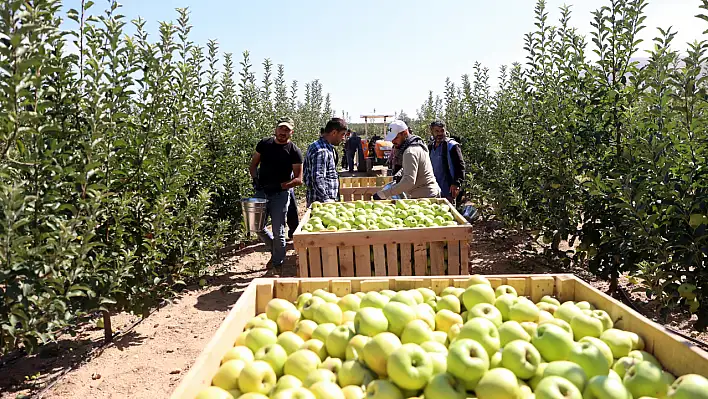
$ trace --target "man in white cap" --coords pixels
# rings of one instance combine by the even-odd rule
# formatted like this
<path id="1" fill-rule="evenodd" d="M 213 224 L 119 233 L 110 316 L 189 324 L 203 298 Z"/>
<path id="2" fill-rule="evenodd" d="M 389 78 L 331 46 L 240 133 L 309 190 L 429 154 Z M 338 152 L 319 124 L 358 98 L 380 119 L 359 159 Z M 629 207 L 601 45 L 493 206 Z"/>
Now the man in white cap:
<path id="1" fill-rule="evenodd" d="M 405 192 L 409 198 L 434 198 L 440 196 L 440 189 L 436 181 L 426 144 L 419 136 L 411 135 L 407 125 L 402 120 L 396 120 L 389 125 L 387 137 L 392 137 L 392 141 L 402 156 L 402 168 L 399 172 L 400 178 L 396 184 L 385 190 L 381 190 L 374 195 L 374 199 L 384 199 L 399 195 Z"/>

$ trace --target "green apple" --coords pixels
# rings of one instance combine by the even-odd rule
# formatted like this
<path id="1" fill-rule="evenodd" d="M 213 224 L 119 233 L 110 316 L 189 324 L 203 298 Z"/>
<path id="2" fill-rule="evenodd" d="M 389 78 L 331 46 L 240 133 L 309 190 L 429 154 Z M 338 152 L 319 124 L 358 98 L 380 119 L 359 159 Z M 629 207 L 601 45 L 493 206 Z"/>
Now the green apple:
<path id="1" fill-rule="evenodd" d="M 645 346 L 644 340 L 638 335 L 636 333 L 629 331 L 625 331 L 625 332 L 630 338 L 632 342 L 632 350 L 643 350 Z"/>
<path id="2" fill-rule="evenodd" d="M 432 299 L 436 297 L 436 295 L 434 291 L 428 288 L 420 287 L 422 288 L 417 288 L 417 291 L 421 293 L 423 300 L 422 302 L 426 302 L 430 299 Z"/>
<path id="3" fill-rule="evenodd" d="M 245 331 L 249 331 L 255 328 L 264 328 L 268 329 L 272 331 L 276 334 L 278 333 L 278 327 L 276 322 L 267 318 L 255 317 L 248 321 L 244 329 Z"/>
<path id="4" fill-rule="evenodd" d="M 287 352 L 281 345 L 277 344 L 267 345 L 256 352 L 254 356 L 255 360 L 259 360 L 267 362 L 271 366 L 277 377 L 283 376 L 283 367 L 288 356 Z"/>
<path id="5" fill-rule="evenodd" d="M 478 284 L 482 284 L 491 286 L 491 282 L 485 277 L 480 275 L 471 275 L 467 282 L 468 286 L 476 285 Z"/>
<path id="6" fill-rule="evenodd" d="M 247 363 L 242 360 L 229 360 L 221 365 L 215 374 L 212 379 L 212 385 L 221 388 L 226 391 L 239 388 L 238 383 L 238 379 L 242 371 L 245 367 Z"/>
<path id="7" fill-rule="evenodd" d="M 513 304 L 511 306 L 509 310 L 509 319 L 520 323 L 523 322 L 537 322 L 539 319 L 540 311 L 533 302 L 523 297 L 519 297 L 517 301 Z"/>
<path id="8" fill-rule="evenodd" d="M 216 386 L 209 386 L 199 391 L 195 399 L 233 399 L 233 396 L 227 391 L 223 389 Z"/>
<path id="9" fill-rule="evenodd" d="M 560 320 L 554 318 L 553 314 L 550 313 L 544 310 L 540 310 L 539 314 L 538 323 L 541 323 L 545 321 L 556 320 Z"/>
<path id="10" fill-rule="evenodd" d="M 510 370 L 519 378 L 524 380 L 532 378 L 538 366 L 542 361 L 541 356 L 537 349 L 529 342 L 521 340 L 515 340 L 503 347 L 501 365 Z"/>
<path id="11" fill-rule="evenodd" d="M 357 360 L 362 358 L 363 349 L 366 343 L 372 338 L 364 335 L 355 335 L 349 342 L 346 348 L 345 353 L 345 360 Z"/>
<path id="12" fill-rule="evenodd" d="M 444 332 L 440 331 L 434 331 L 433 334 L 433 340 L 440 343 L 444 345 L 448 345 L 449 341 L 448 339 L 448 335 Z"/>
<path id="13" fill-rule="evenodd" d="M 431 341 L 433 332 L 430 327 L 426 322 L 422 320 L 417 319 L 408 323 L 405 327 L 402 333 L 401 338 L 401 342 L 404 344 L 412 343 L 417 344 L 421 344 L 428 341 Z"/>
<path id="14" fill-rule="evenodd" d="M 272 389 L 275 386 L 277 378 L 275 373 L 270 364 L 264 361 L 255 360 L 244 367 L 238 378 L 238 385 L 240 390 L 244 393 L 252 392 L 267 395 Z"/>
<path id="15" fill-rule="evenodd" d="M 489 356 L 491 356 L 500 349 L 500 340 L 497 328 L 492 322 L 484 318 L 473 318 L 464 324 L 457 338 L 458 340 L 466 338 L 474 340 L 480 343 L 486 350 Z M 478 284 L 478 286 L 485 286 L 482 284 Z"/>
<path id="16" fill-rule="evenodd" d="M 372 291 L 365 294 L 360 303 L 360 308 L 373 307 L 382 309 L 385 304 L 389 302 L 390 298 L 375 291 Z"/>
<path id="17" fill-rule="evenodd" d="M 347 326 L 338 326 L 331 332 L 327 336 L 325 343 L 326 350 L 330 356 L 341 359 L 345 359 L 346 349 L 349 342 L 354 336 L 355 332 Z"/>
<path id="18" fill-rule="evenodd" d="M 342 324 L 350 322 L 353 324 L 354 321 L 357 313 L 357 311 L 344 311 L 342 315 Z"/>
<path id="19" fill-rule="evenodd" d="M 369 383 L 366 388 L 366 399 L 404 399 L 403 393 L 401 391 L 396 385 L 391 382 L 387 380 L 379 379 L 380 380 L 375 380 Z"/>
<path id="20" fill-rule="evenodd" d="M 344 387 L 350 385 L 355 385 L 357 386 L 366 385 L 377 377 L 360 361 L 350 360 L 343 363 L 341 368 L 337 374 L 338 382 L 340 386 Z"/>
<path id="21" fill-rule="evenodd" d="M 381 294 L 389 298 L 390 299 L 394 297 L 394 296 L 398 293 L 392 290 L 385 289 L 380 291 Z"/>
<path id="22" fill-rule="evenodd" d="M 278 298 L 273 298 L 267 303 L 266 307 L 265 312 L 268 318 L 273 321 L 277 321 L 279 315 L 283 312 L 287 310 L 297 310 L 296 306 L 290 302 L 284 299 Z"/>
<path id="23" fill-rule="evenodd" d="M 418 304 L 415 297 L 411 292 L 407 291 L 399 291 L 392 297 L 390 301 L 393 302 L 398 302 L 403 303 L 409 306 L 414 306 Z"/>
<path id="24" fill-rule="evenodd" d="M 317 367 L 320 369 L 326 369 L 331 371 L 336 374 L 338 373 L 341 368 L 344 362 L 340 359 L 335 357 L 329 357 Z"/>
<path id="25" fill-rule="evenodd" d="M 612 351 L 614 358 L 626 357 L 633 348 L 633 343 L 632 336 L 625 331 L 612 328 L 602 332 L 600 339 L 608 345 Z"/>
<path id="26" fill-rule="evenodd" d="M 273 392 L 276 392 L 288 389 L 299 388 L 303 386 L 302 381 L 295 377 L 291 375 L 284 375 L 278 379 L 274 388 L 273 387 Z"/>
<path id="27" fill-rule="evenodd" d="M 481 379 L 476 387 L 475 392 L 480 399 L 492 398 L 496 399 L 509 398 L 521 398 L 521 393 L 520 388 L 517 382 L 517 378 L 513 372 L 504 368 L 496 368 L 488 371 Z"/>
<path id="28" fill-rule="evenodd" d="M 588 342 L 594 345 L 601 351 L 607 362 L 611 368 L 614 361 L 612 352 L 608 345 L 603 341 L 598 338 L 590 337 L 584 337 L 577 342 Z"/>
<path id="29" fill-rule="evenodd" d="M 668 385 L 665 379 L 661 368 L 647 361 L 641 361 L 630 368 L 626 373 L 623 380 L 625 386 L 636 399 L 642 396 L 647 396 L 660 398 L 666 396 L 668 389 Z"/>
<path id="30" fill-rule="evenodd" d="M 595 376 L 600 375 L 607 376 L 609 372 L 610 367 L 605 356 L 599 348 L 590 342 L 579 342 L 574 344 L 572 349 L 569 355 L 568 360 L 573 362 L 581 366 L 589 379 Z"/>
<path id="31" fill-rule="evenodd" d="M 318 369 L 310 371 L 307 376 L 303 382 L 303 387 L 309 388 L 316 383 L 324 381 L 336 383 L 337 379 L 336 375 L 332 371 L 325 369 L 318 368 Z"/>
<path id="32" fill-rule="evenodd" d="M 518 301 L 518 297 L 513 295 L 505 294 L 500 296 L 494 301 L 494 305 L 500 312 L 502 316 L 502 320 L 505 321 L 510 320 L 509 316 L 510 308 L 514 304 Z"/>
<path id="33" fill-rule="evenodd" d="M 462 296 L 462 301 L 466 309 L 471 309 L 475 305 L 481 303 L 487 303 L 494 304 L 496 299 L 496 295 L 494 290 L 491 285 L 481 284 L 476 284 L 468 287 L 464 292 Z"/>
<path id="34" fill-rule="evenodd" d="M 586 301 L 582 301 L 575 303 L 575 305 L 582 310 L 595 310 L 595 307 L 590 303 Z"/>
<path id="35" fill-rule="evenodd" d="M 560 360 L 567 360 L 574 344 L 572 337 L 563 329 L 553 324 L 546 323 L 539 326 L 532 338 L 531 342 L 539 351 L 541 355 L 545 360 L 550 362 Z"/>
<path id="36" fill-rule="evenodd" d="M 419 304 L 413 309 L 415 310 L 417 319 L 425 321 L 427 323 L 431 330 L 435 330 L 435 316 L 436 314 L 432 307 L 427 304 Z"/>
<path id="37" fill-rule="evenodd" d="M 681 376 L 673 382 L 669 389 L 667 398 L 672 399 L 708 399 L 708 379 L 703 376 L 695 374 L 688 374 Z"/>
<path id="38" fill-rule="evenodd" d="M 314 331 L 318 325 L 314 321 L 308 320 L 301 320 L 296 323 L 295 327 L 293 330 L 294 333 L 300 337 L 305 341 L 310 340 Z"/>
<path id="39" fill-rule="evenodd" d="M 319 324 L 322 325 L 322 324 L 331 323 L 335 325 L 340 325 L 342 322 L 342 311 L 340 307 L 335 303 L 325 302 L 327 303 L 322 304 L 316 308 L 313 313 L 313 320 Z"/>
<path id="40" fill-rule="evenodd" d="M 565 320 L 554 318 L 550 320 L 545 320 L 538 323 L 539 325 L 547 323 L 553 324 L 558 326 L 562 328 L 572 337 L 573 337 L 573 330 L 568 322 L 563 321 Z"/>
<path id="41" fill-rule="evenodd" d="M 299 295 L 295 303 L 296 308 L 300 311 L 304 308 L 305 304 L 314 296 L 310 293 L 304 293 Z"/>
<path id="42" fill-rule="evenodd" d="M 305 349 L 310 351 L 314 353 L 319 357 L 322 362 L 327 358 L 327 353 L 326 348 L 324 342 L 318 339 L 310 339 L 302 345 L 301 349 Z"/>
<path id="43" fill-rule="evenodd" d="M 303 387 L 296 387 L 277 391 L 271 395 L 271 399 L 316 399 L 313 393 L 307 389 Z"/>
<path id="44" fill-rule="evenodd" d="M 497 297 L 501 296 L 502 295 L 509 295 L 518 296 L 518 294 L 515 288 L 509 285 L 500 285 L 495 289 L 495 293 Z"/>
<path id="45" fill-rule="evenodd" d="M 584 337 L 600 337 L 604 330 L 603 325 L 601 320 L 590 315 L 581 313 L 576 315 L 571 319 L 570 323 L 574 336 L 574 340 L 579 340 Z"/>
<path id="46" fill-rule="evenodd" d="M 539 324 L 534 322 L 523 322 L 519 323 L 524 330 L 532 337 L 535 335 L 538 328 Z M 572 334 L 569 334 L 569 335 L 572 340 Z"/>
<path id="47" fill-rule="evenodd" d="M 364 297 L 366 293 L 364 292 L 358 291 L 360 292 L 356 292 L 355 295 L 356 295 L 360 298 L 363 299 L 363 297 Z"/>
<path id="48" fill-rule="evenodd" d="M 247 336 L 249 332 L 250 331 L 242 331 L 237 337 L 234 343 L 234 346 L 245 346 L 245 339 Z"/>
<path id="49" fill-rule="evenodd" d="M 535 304 L 541 311 L 545 311 L 553 315 L 557 309 L 558 307 L 559 306 L 550 303 L 544 302 L 539 302 Z"/>
<path id="50" fill-rule="evenodd" d="M 543 302 L 548 303 L 557 306 L 557 307 L 561 305 L 561 304 L 557 299 L 550 296 L 546 295 L 541 298 L 540 302 Z"/>
<path id="51" fill-rule="evenodd" d="M 436 331 L 441 331 L 447 334 L 449 330 L 452 326 L 456 324 L 461 324 L 465 322 L 460 315 L 446 309 L 444 309 L 436 313 L 435 318 L 435 327 Z"/>
<path id="52" fill-rule="evenodd" d="M 358 310 L 354 320 L 355 329 L 356 333 L 367 336 L 372 337 L 380 333 L 388 330 L 388 320 L 384 314 L 382 309 L 374 307 L 365 307 Z"/>
<path id="53" fill-rule="evenodd" d="M 583 399 L 581 392 L 573 383 L 564 378 L 556 376 L 550 376 L 542 379 L 537 386 L 534 392 L 536 399 Z"/>
<path id="54" fill-rule="evenodd" d="M 525 329 L 521 325 L 521 324 L 515 321 L 506 321 L 500 325 L 498 329 L 500 341 L 500 346 L 502 347 L 506 346 L 510 342 L 516 340 L 522 340 L 527 342 L 531 342 L 531 337 Z"/>
<path id="55" fill-rule="evenodd" d="M 349 386 L 342 387 L 342 392 L 344 395 L 345 399 L 365 399 L 366 393 L 364 389 L 360 386 L 349 385 Z"/>
<path id="56" fill-rule="evenodd" d="M 387 373 L 391 381 L 401 388 L 411 390 L 418 390 L 423 389 L 433 374 L 433 363 L 430 355 L 417 344 L 408 343 L 401 346 L 392 353 L 387 361 Z"/>
<path id="57" fill-rule="evenodd" d="M 493 322 L 495 326 L 499 327 L 502 323 L 502 315 L 500 311 L 492 304 L 482 303 L 483 304 L 478 304 L 468 311 L 467 320 L 476 317 L 482 317 L 487 319 Z"/>
<path id="58" fill-rule="evenodd" d="M 245 338 L 245 346 L 249 348 L 254 354 L 261 348 L 268 345 L 275 344 L 277 341 L 277 336 L 272 330 L 265 328 L 254 328 L 248 331 L 248 333 Z"/>
<path id="59" fill-rule="evenodd" d="M 612 370 L 615 371 L 620 378 L 623 379 L 627 371 L 642 360 L 632 357 L 625 356 L 625 357 L 620 358 L 615 361 L 612 366 Z"/>
<path id="60" fill-rule="evenodd" d="M 342 312 L 351 311 L 356 311 L 360 309 L 361 299 L 360 297 L 354 294 L 347 294 L 340 299 L 337 303 L 340 308 Z"/>
<path id="61" fill-rule="evenodd" d="M 312 334 L 311 339 L 319 340 L 325 343 L 327 336 L 338 326 L 333 323 L 325 323 L 323 324 L 319 324 L 315 329 Z"/>
<path id="62" fill-rule="evenodd" d="M 323 289 L 318 289 L 313 292 L 313 296 L 315 297 L 319 297 L 323 299 L 327 302 L 334 303 L 335 303 L 340 299 L 333 293 L 331 293 Z"/>
<path id="63" fill-rule="evenodd" d="M 336 383 L 327 381 L 322 381 L 312 385 L 309 389 L 314 395 L 316 399 L 345 399 L 344 395 L 340 387 Z"/>
<path id="64" fill-rule="evenodd" d="M 534 391 L 537 386 L 539 382 L 543 379 L 545 370 L 547 367 L 549 363 L 542 362 L 538 366 L 534 374 L 528 381 L 529 386 L 530 386 Z M 582 369 L 578 367 L 580 370 L 582 373 Z"/>
<path id="65" fill-rule="evenodd" d="M 309 320 L 313 320 L 315 310 L 320 306 L 327 302 L 320 297 L 313 296 L 304 303 L 302 309 L 300 310 L 304 318 Z"/>
<path id="66" fill-rule="evenodd" d="M 587 375 L 581 366 L 575 363 L 568 361 L 554 361 L 547 364 L 544 370 L 543 377 L 555 376 L 562 377 L 573 383 L 577 387 L 579 391 L 583 391 L 588 381 Z"/>
<path id="67" fill-rule="evenodd" d="M 591 316 L 598 319 L 602 321 L 603 326 L 603 330 L 607 330 L 608 329 L 613 328 L 614 324 L 612 319 L 610 315 L 606 312 L 603 310 L 592 310 L 591 312 Z"/>
<path id="68" fill-rule="evenodd" d="M 659 361 L 651 354 L 647 352 L 639 350 L 633 350 L 629 352 L 628 357 L 636 358 L 637 359 L 643 361 L 648 361 L 652 363 L 661 368 L 662 367 Z"/>
<path id="69" fill-rule="evenodd" d="M 573 317 L 577 315 L 582 314 L 582 310 L 576 306 L 573 302 L 565 302 L 557 308 L 554 314 L 554 317 L 558 318 L 570 323 Z"/>
<path id="70" fill-rule="evenodd" d="M 454 295 L 444 295 L 437 301 L 435 310 L 439 312 L 441 310 L 446 309 L 459 314 L 461 311 L 461 304 L 459 299 Z"/>
<path id="71" fill-rule="evenodd" d="M 450 345 L 447 357 L 447 372 L 455 376 L 458 380 L 463 381 L 467 390 L 474 390 L 482 376 L 488 371 L 490 366 L 489 355 L 484 347 L 477 342 L 471 339 L 459 339 Z"/>
<path id="72" fill-rule="evenodd" d="M 320 357 L 312 351 L 305 349 L 300 349 L 289 356 L 285 362 L 283 370 L 285 375 L 291 375 L 297 378 L 301 381 L 304 381 L 310 371 L 317 369 L 321 363 Z"/>
<path id="73" fill-rule="evenodd" d="M 433 341 L 429 341 L 422 344 L 420 347 L 430 354 L 433 362 L 433 375 L 441 373 L 446 372 L 447 368 L 447 361 L 448 349 L 444 345 Z"/>
<path id="74" fill-rule="evenodd" d="M 241 360 L 245 362 L 243 363 L 248 363 L 254 360 L 254 356 L 251 350 L 244 346 L 236 346 L 228 350 L 221 360 L 221 364 L 222 364 L 230 360 Z"/>
<path id="75" fill-rule="evenodd" d="M 422 294 L 419 290 L 415 289 L 411 289 L 407 291 L 413 296 L 416 301 L 416 304 L 420 304 L 424 303 L 424 298 Z"/>
<path id="76" fill-rule="evenodd" d="M 463 324 L 456 324 L 451 327 L 450 328 L 447 335 L 448 341 L 448 342 L 452 342 L 458 337 L 461 330 L 463 326 Z"/>
<path id="77" fill-rule="evenodd" d="M 631 395 L 620 380 L 617 380 L 608 376 L 595 376 L 589 380 L 585 389 L 583 392 L 583 399 L 632 399 Z"/>
<path id="78" fill-rule="evenodd" d="M 448 373 L 439 373 L 432 377 L 424 389 L 424 397 L 427 399 L 464 399 L 467 397 L 464 383 Z"/>
<path id="79" fill-rule="evenodd" d="M 363 353 L 363 358 L 366 365 L 379 376 L 383 377 L 387 377 L 387 360 L 392 353 L 402 345 L 399 338 L 395 334 L 388 332 L 378 334 L 374 337 L 364 346 Z"/>
<path id="80" fill-rule="evenodd" d="M 296 309 L 291 309 L 281 312 L 278 316 L 276 322 L 278 329 L 280 333 L 288 331 L 293 331 L 296 325 L 300 320 L 302 316 L 300 311 Z"/>
<path id="81" fill-rule="evenodd" d="M 384 305 L 383 312 L 388 321 L 388 331 L 400 337 L 406 325 L 411 321 L 416 319 L 416 313 L 411 307 L 401 302 L 392 301 Z"/>
<path id="82" fill-rule="evenodd" d="M 490 369 L 502 367 L 502 351 L 501 350 L 497 352 L 490 358 Z"/>

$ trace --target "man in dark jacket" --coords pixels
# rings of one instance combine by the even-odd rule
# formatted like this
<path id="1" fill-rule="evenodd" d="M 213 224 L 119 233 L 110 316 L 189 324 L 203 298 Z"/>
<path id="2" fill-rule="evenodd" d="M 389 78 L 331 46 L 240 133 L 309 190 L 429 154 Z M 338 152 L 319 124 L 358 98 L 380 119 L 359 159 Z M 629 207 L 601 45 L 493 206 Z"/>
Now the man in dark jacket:
<path id="1" fill-rule="evenodd" d="M 357 132 L 351 132 L 350 136 L 346 142 L 346 155 L 348 166 L 348 170 L 351 174 L 354 171 L 355 157 L 360 150 L 362 145 L 361 138 L 359 137 Z"/>
<path id="2" fill-rule="evenodd" d="M 433 138 L 433 141 L 429 148 L 434 174 L 437 182 L 441 189 L 441 196 L 446 197 L 452 204 L 458 196 L 461 187 L 465 179 L 465 165 L 461 150 L 459 143 L 447 136 L 444 121 L 437 120 L 430 124 L 430 131 Z"/>

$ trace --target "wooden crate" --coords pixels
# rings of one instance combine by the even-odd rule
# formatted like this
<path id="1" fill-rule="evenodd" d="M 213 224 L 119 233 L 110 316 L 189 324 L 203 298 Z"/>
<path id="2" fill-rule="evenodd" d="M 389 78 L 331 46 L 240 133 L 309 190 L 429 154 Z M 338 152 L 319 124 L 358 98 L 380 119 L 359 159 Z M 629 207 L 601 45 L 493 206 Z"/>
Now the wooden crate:
<path id="1" fill-rule="evenodd" d="M 383 186 L 392 181 L 392 176 L 379 176 L 375 177 L 342 177 L 339 179 L 340 185 L 340 194 L 342 201 L 349 202 L 359 200 L 371 200 L 374 194 L 380 190 Z"/>
<path id="2" fill-rule="evenodd" d="M 193 399 L 200 390 L 209 385 L 220 364 L 220 360 L 230 348 L 250 318 L 264 311 L 269 300 L 276 297 L 294 301 L 299 294 L 322 288 L 341 296 L 354 292 L 386 289 L 401 290 L 422 287 L 432 288 L 438 295 L 446 286 L 467 287 L 468 276 L 436 276 L 419 278 L 398 278 L 386 277 L 301 279 L 295 278 L 271 279 L 256 279 L 247 287 L 226 318 L 171 396 L 172 399 Z M 609 313 L 617 328 L 635 332 L 643 338 L 646 351 L 652 353 L 661 363 L 663 367 L 676 376 L 692 373 L 708 376 L 708 354 L 688 341 L 674 334 L 572 275 L 568 274 L 543 275 L 505 275 L 487 276 L 494 287 L 504 284 L 514 286 L 520 295 L 530 296 L 535 302 L 545 295 L 553 295 L 561 301 L 587 301 Z"/>
<path id="3" fill-rule="evenodd" d="M 302 232 L 302 226 L 310 219 L 310 209 L 306 212 L 293 236 L 293 243 L 298 256 L 298 277 L 406 276 L 445 275 L 460 275 L 468 274 L 469 255 L 469 243 L 472 237 L 472 227 L 446 199 L 433 199 L 432 201 L 449 206 L 458 225 L 454 226 L 339 232 Z M 428 259 L 430 259 L 430 272 L 428 272 Z"/>

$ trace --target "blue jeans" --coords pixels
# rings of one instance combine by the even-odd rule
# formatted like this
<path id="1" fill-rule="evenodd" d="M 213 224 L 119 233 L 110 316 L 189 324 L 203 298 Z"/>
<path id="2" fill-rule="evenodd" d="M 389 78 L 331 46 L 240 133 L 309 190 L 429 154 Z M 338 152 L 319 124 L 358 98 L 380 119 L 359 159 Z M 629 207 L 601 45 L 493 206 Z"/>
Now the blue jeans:
<path id="1" fill-rule="evenodd" d="M 284 262 L 286 250 L 286 232 L 285 228 L 290 198 L 290 191 L 286 190 L 274 194 L 268 195 L 261 191 L 256 193 L 256 198 L 264 198 L 268 200 L 267 207 L 267 212 L 272 224 L 272 232 L 265 228 L 257 234 L 263 243 L 265 243 L 267 248 L 271 251 L 272 255 L 271 261 L 273 266 L 279 266 Z"/>

